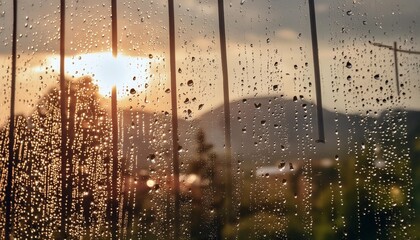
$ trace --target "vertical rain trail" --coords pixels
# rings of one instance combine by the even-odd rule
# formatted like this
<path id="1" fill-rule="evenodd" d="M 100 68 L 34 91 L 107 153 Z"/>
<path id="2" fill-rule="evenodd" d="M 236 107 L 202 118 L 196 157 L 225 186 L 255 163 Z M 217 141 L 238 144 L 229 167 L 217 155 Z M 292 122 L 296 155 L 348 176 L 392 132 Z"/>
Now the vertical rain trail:
<path id="1" fill-rule="evenodd" d="M 117 90 L 115 86 L 112 89 L 112 98 L 111 100 L 112 104 L 111 109 L 112 107 L 112 204 L 112 215 L 111 213 L 112 221 L 112 239 L 118 239 L 118 216 L 119 218 L 118 209 L 118 194 L 117 190 L 118 186 L 118 127 L 117 104 L 117 93 L 116 95 Z"/>
<path id="2" fill-rule="evenodd" d="M 311 32 L 312 46 L 313 52 L 314 72 L 316 92 L 317 111 L 318 129 L 318 138 L 317 142 L 321 143 L 325 143 L 324 128 L 323 112 L 322 99 L 320 71 L 319 60 L 319 53 L 317 35 L 316 22 L 315 9 L 314 0 L 308 0 L 309 6 L 310 18 Z"/>
<path id="3" fill-rule="evenodd" d="M 394 51 L 394 57 L 395 73 L 396 87 L 397 95 L 400 96 L 400 92 L 399 75 L 398 64 L 397 47 L 397 42 L 394 42 L 393 53 Z"/>
<path id="4" fill-rule="evenodd" d="M 117 91 L 116 86 L 113 86 L 112 91 L 111 101 L 112 117 L 112 204 L 111 202 L 112 210 L 112 229 L 111 227 L 112 234 L 112 239 L 118 239 L 118 216 L 119 218 L 118 209 L 118 201 L 117 197 L 118 195 L 117 191 L 118 181 L 118 133 L 117 98 Z M 117 44 L 118 39 L 117 36 L 117 0 L 112 0 L 111 4 L 112 18 L 112 54 L 115 59 L 118 53 Z"/>
<path id="5" fill-rule="evenodd" d="M 231 139 L 230 111 L 229 92 L 228 68 L 227 61 L 227 53 L 226 32 L 225 28 L 224 5 L 224 0 L 218 0 L 219 33 L 220 39 L 221 56 L 222 66 L 223 82 L 224 104 L 225 135 L 225 160 L 227 164 L 226 183 L 226 194 L 227 204 L 226 219 L 228 222 L 231 218 L 230 213 L 232 210 L 233 195 L 232 192 L 233 188 L 232 184 L 231 155 L 232 154 Z"/>
<path id="6" fill-rule="evenodd" d="M 179 180 L 179 155 L 178 148 L 179 150 L 178 128 L 177 105 L 177 88 L 176 75 L 175 36 L 175 28 L 174 5 L 174 0 L 168 0 L 169 24 L 170 55 L 170 63 L 171 85 L 171 93 L 172 115 L 172 132 L 173 144 L 172 149 L 173 153 L 173 167 L 174 201 L 174 239 L 179 239 L 180 229 L 180 203 Z"/>
<path id="7" fill-rule="evenodd" d="M 66 232 L 67 223 L 66 225 L 67 214 L 66 201 L 68 193 L 67 188 L 67 179 L 66 175 L 67 159 L 67 104 L 67 90 L 65 80 L 65 15 L 65 0 L 61 0 L 60 3 L 60 103 L 61 125 L 61 185 L 61 212 L 60 233 L 63 238 L 67 235 Z"/>
<path id="8" fill-rule="evenodd" d="M 11 238 L 12 228 L 12 209 L 13 195 L 12 191 L 13 173 L 13 168 L 15 163 L 13 154 L 14 144 L 15 121 L 14 123 L 15 115 L 15 103 L 16 81 L 16 63 L 17 51 L 16 53 L 17 45 L 17 8 L 17 0 L 13 0 L 13 22 L 12 45 L 12 62 L 11 95 L 9 133 L 8 157 L 7 176 L 7 183 L 5 193 L 5 204 L 6 210 L 5 214 L 6 219 L 5 224 L 5 239 L 8 240 Z"/>

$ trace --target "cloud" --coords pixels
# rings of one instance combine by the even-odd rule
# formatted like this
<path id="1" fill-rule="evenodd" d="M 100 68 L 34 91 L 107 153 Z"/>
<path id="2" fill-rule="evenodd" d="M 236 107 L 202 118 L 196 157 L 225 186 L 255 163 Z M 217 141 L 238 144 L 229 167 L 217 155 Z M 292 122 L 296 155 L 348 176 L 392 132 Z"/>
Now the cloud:
<path id="1" fill-rule="evenodd" d="M 312 62 L 308 6 L 307 0 L 289 1 L 246 1 L 242 6 L 239 1 L 225 2 L 225 11 L 229 57 L 229 67 L 231 82 L 237 84 L 243 80 L 250 86 L 249 94 L 262 94 L 268 87 L 261 83 L 261 77 L 284 83 L 284 89 L 288 91 L 295 75 L 285 75 L 294 72 L 293 65 L 300 61 L 299 66 L 308 61 L 310 68 Z M 420 1 L 402 0 L 397 2 L 392 0 L 351 2 L 345 4 L 341 1 L 321 0 L 316 2 L 317 22 L 322 70 L 329 85 L 333 74 L 328 70 L 330 65 L 334 67 L 333 55 L 350 52 L 354 55 L 354 61 L 366 63 L 359 54 L 367 55 L 367 41 L 378 41 L 388 44 L 398 40 L 404 48 L 420 49 L 417 38 L 420 34 L 418 26 L 420 19 Z M 184 71 L 179 80 L 189 80 L 194 70 L 196 79 L 220 80 L 220 60 L 217 9 L 217 1 L 208 1 L 180 0 L 176 6 L 177 63 Z M 153 70 L 161 82 L 167 82 L 167 61 L 169 57 L 168 34 L 168 11 L 166 3 L 144 1 L 120 1 L 119 10 L 119 48 L 124 54 L 132 56 L 147 56 L 151 53 L 162 58 L 162 65 Z M 110 50 L 110 2 L 102 5 L 93 0 L 73 2 L 68 6 L 67 27 L 67 54 L 83 54 Z M 18 64 L 24 64 L 24 56 L 34 56 L 41 59 L 43 55 L 57 54 L 59 49 L 59 19 L 58 4 L 36 4 L 32 6 L 24 1 L 24 11 L 20 7 L 19 26 L 19 40 L 18 51 L 22 54 Z M 0 52 L 6 63 L 11 51 L 11 6 L 10 1 L 0 6 L 0 12 L 5 11 L 5 15 L 0 15 Z M 279 70 L 284 72 L 274 77 L 270 75 L 275 61 L 281 61 Z M 301 79 L 304 84 L 305 77 L 312 77 L 312 68 L 301 73 L 296 71 L 296 77 Z M 32 67 L 42 62 L 42 60 L 30 60 Z M 0 66 L 0 73 L 7 74 L 8 68 Z M 244 65 L 238 66 L 239 62 L 243 64 L 249 62 L 245 72 L 241 70 Z M 197 60 L 193 63 L 188 62 L 189 56 L 195 56 Z M 214 84 L 215 92 L 221 92 L 218 84 Z M 406 45 L 404 39 L 415 39 Z M 166 87 L 161 86 L 161 92 L 165 93 Z M 26 22 L 34 28 L 25 27 Z M 419 94 L 414 94 L 414 98 L 419 99 Z M 259 89 L 254 91 L 255 84 Z M 346 14 L 350 9 L 352 14 Z"/>
<path id="2" fill-rule="evenodd" d="M 295 31 L 291 29 L 281 29 L 276 31 L 276 37 L 277 37 L 283 40 L 296 40 L 300 34 Z"/>

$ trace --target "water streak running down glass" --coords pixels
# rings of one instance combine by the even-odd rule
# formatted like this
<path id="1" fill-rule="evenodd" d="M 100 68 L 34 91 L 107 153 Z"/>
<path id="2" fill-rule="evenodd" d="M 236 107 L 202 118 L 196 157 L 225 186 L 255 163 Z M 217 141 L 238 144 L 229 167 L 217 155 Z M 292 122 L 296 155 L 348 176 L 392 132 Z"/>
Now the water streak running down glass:
<path id="1" fill-rule="evenodd" d="M 0 235 L 6 239 L 384 239 L 398 238 L 415 239 L 419 237 L 420 185 L 420 126 L 419 3 L 407 0 L 343 1 L 321 0 L 316 1 L 188 0 L 151 1 L 35 0 L 0 1 Z"/>

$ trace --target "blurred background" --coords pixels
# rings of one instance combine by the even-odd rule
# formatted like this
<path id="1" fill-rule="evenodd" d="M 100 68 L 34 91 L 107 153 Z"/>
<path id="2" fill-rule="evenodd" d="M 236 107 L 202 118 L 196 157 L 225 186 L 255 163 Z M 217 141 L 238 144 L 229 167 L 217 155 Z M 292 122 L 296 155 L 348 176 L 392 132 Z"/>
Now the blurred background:
<path id="1" fill-rule="evenodd" d="M 13 21 L 13 1 L 0 0 L 0 200 L 0 232 L 4 237 L 9 219 L 11 237 L 18 239 L 276 239 L 419 239 L 420 183 L 420 95 L 419 40 L 420 2 L 406 0 L 342 1 L 320 0 L 314 2 L 317 36 L 311 35 L 310 0 L 272 1 L 237 0 L 224 2 L 227 56 L 227 76 L 223 76 L 218 4 L 215 0 L 182 0 L 174 2 L 175 33 L 170 36 L 169 4 L 165 1 L 117 1 L 117 17 L 111 18 L 111 1 L 65 0 L 65 19 L 60 18 L 60 1 L 17 1 L 17 20 Z M 117 21 L 118 57 L 112 54 L 112 21 Z M 11 214 L 6 214 L 7 186 L 11 186 Z M 60 87 L 60 56 L 66 69 Z M 116 87 L 117 108 L 113 107 L 111 90 Z M 319 68 L 320 90 L 313 71 Z M 170 37 L 175 38 L 175 49 L 170 49 Z M 65 52 L 60 52 L 60 38 L 65 45 Z M 65 22 L 65 39 L 59 32 Z M 313 60 L 314 53 L 319 55 L 319 65 Z M 13 22 L 18 27 L 13 41 Z M 16 87 L 15 98 L 11 97 L 14 82 Z M 318 41 L 318 51 L 314 51 L 314 39 Z M 62 120 L 63 105 L 66 118 Z M 175 64 L 169 59 L 175 55 Z"/>

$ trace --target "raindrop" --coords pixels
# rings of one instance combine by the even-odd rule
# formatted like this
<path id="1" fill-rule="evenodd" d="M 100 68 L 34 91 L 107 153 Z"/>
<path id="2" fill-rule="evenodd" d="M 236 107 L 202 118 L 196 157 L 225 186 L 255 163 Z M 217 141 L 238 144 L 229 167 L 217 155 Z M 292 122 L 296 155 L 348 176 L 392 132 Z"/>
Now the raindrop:
<path id="1" fill-rule="evenodd" d="M 352 79 L 352 78 L 349 74 L 347 77 L 347 80 L 351 81 Z"/>
<path id="2" fill-rule="evenodd" d="M 381 75 L 378 74 L 374 75 L 374 79 L 377 80 L 381 79 L 380 78 L 380 76 Z"/>
<path id="3" fill-rule="evenodd" d="M 289 163 L 289 169 L 293 171 L 294 169 L 294 167 L 292 163 Z"/>
<path id="4" fill-rule="evenodd" d="M 180 67 L 178 70 L 178 73 L 182 73 L 182 69 Z"/>
<path id="5" fill-rule="evenodd" d="M 149 154 L 148 159 L 150 160 L 154 160 L 156 157 L 156 155 L 154 154 Z"/>
<path id="6" fill-rule="evenodd" d="M 131 88 L 130 93 L 131 94 L 136 94 L 136 90 L 133 88 Z"/>
<path id="7" fill-rule="evenodd" d="M 260 103 L 254 103 L 255 108 L 260 109 L 260 108 L 262 104 Z"/>
<path id="8" fill-rule="evenodd" d="M 352 64 L 348 61 L 346 64 L 346 66 L 348 69 L 352 68 Z"/>
<path id="9" fill-rule="evenodd" d="M 284 161 L 283 159 L 279 165 L 279 169 L 282 170 L 283 170 L 286 164 Z"/>
<path id="10" fill-rule="evenodd" d="M 194 84 L 193 80 L 188 80 L 187 85 L 191 87 L 191 86 L 195 85 Z"/>

